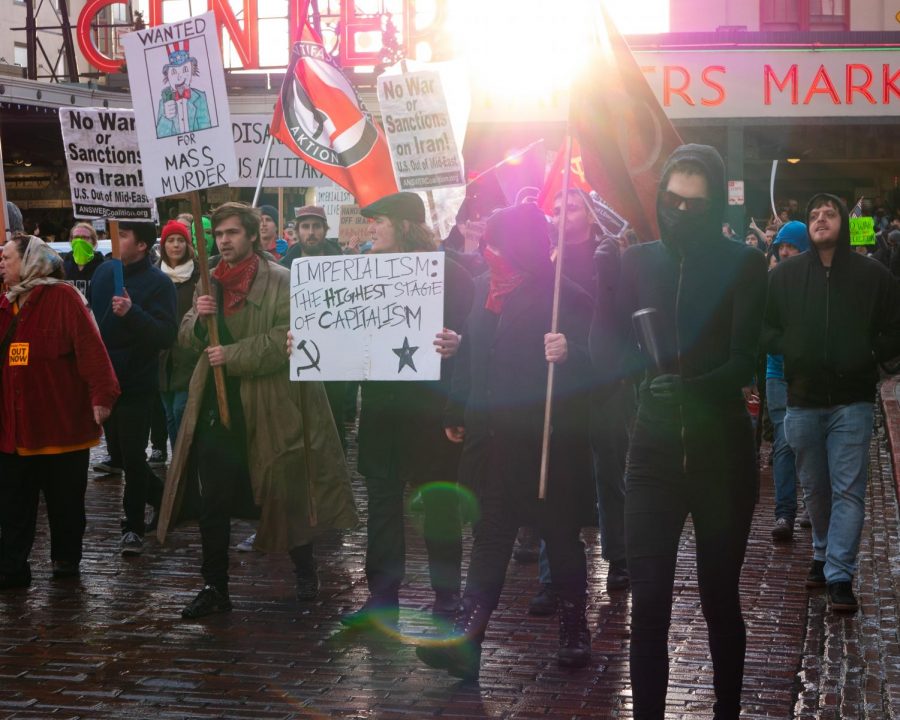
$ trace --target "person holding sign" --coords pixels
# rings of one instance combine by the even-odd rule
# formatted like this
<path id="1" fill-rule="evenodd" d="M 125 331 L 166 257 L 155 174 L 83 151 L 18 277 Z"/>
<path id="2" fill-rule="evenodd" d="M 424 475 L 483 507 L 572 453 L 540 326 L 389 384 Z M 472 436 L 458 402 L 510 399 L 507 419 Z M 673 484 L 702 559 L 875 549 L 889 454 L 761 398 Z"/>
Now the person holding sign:
<path id="1" fill-rule="evenodd" d="M 78 576 L 86 521 L 84 504 L 90 448 L 99 444 L 100 430 L 119 396 L 119 387 L 111 363 L 83 297 L 63 280 L 63 260 L 39 238 L 17 234 L 3 246 L 0 273 L 9 289 L 0 303 L 0 357 L 2 361 L 0 424 L 0 590 L 27 586 L 32 582 L 28 559 L 34 539 L 40 492 L 44 495 L 49 520 L 53 578 Z"/>
<path id="2" fill-rule="evenodd" d="M 900 355 L 900 288 L 885 266 L 852 252 L 850 217 L 844 202 L 834 195 L 819 192 L 807 205 L 810 250 L 781 262 L 770 274 L 764 340 L 766 352 L 783 355 L 788 397 L 783 432 L 796 457 L 796 467 L 812 527 L 814 557 L 806 582 L 808 587 L 827 587 L 831 609 L 853 613 L 859 607 L 852 587 L 864 517 L 867 475 L 879 360 L 885 361 Z"/>
<path id="3" fill-rule="evenodd" d="M 189 394 L 168 481 L 181 481 L 190 452 L 197 458 L 201 488 L 200 527 L 203 555 L 201 571 L 205 585 L 182 612 L 183 619 L 194 619 L 231 610 L 228 583 L 230 520 L 233 515 L 260 513 L 255 548 L 266 552 L 289 552 L 294 564 L 298 600 L 309 601 L 318 595 L 318 578 L 312 543 L 318 534 L 331 529 L 349 529 L 357 524 L 349 474 L 321 382 L 291 383 L 282 344 L 290 324 L 289 271 L 266 259 L 260 241 L 260 212 L 241 203 L 228 202 L 216 208 L 210 220 L 221 257 L 212 275 L 213 295 L 195 294 L 193 307 L 182 320 L 178 343 L 202 353 L 190 381 Z M 212 371 L 213 367 L 224 367 L 230 421 L 227 427 L 220 417 Z M 221 345 L 209 345 L 206 318 L 217 322 Z"/>
<path id="4" fill-rule="evenodd" d="M 399 589 L 405 573 L 404 490 L 408 483 L 423 487 L 424 535 L 432 587 L 436 595 L 432 614 L 450 619 L 458 610 L 462 552 L 459 498 L 452 488 L 427 486 L 431 483 L 456 483 L 460 449 L 446 439 L 442 427 L 442 415 L 463 325 L 471 307 L 473 287 L 471 278 L 462 267 L 445 258 L 444 328 L 434 339 L 435 350 L 441 355 L 441 380 L 428 382 L 363 382 L 359 430 L 358 469 L 365 476 L 368 499 L 367 547 L 365 568 L 369 597 L 361 609 L 341 619 L 349 627 L 396 626 L 399 612 Z M 425 224 L 425 205 L 416 193 L 404 192 L 389 195 L 361 209 L 362 216 L 371 218 L 372 254 L 433 251 L 437 246 L 431 231 Z"/>
<path id="5" fill-rule="evenodd" d="M 591 373 L 587 342 L 592 306 L 588 295 L 565 278 L 561 288 L 560 333 L 549 333 L 553 308 L 554 278 L 548 221 L 537 205 L 525 204 L 496 211 L 486 222 L 484 256 L 490 271 L 476 280 L 473 305 L 463 333 L 444 422 L 447 438 L 463 445 L 459 479 L 474 489 L 481 506 L 481 517 L 474 527 L 474 541 L 461 610 L 450 638 L 416 648 L 418 657 L 430 666 L 445 669 L 452 675 L 471 680 L 478 678 L 482 644 L 489 619 L 498 604 L 519 526 L 536 526 L 545 543 L 558 605 L 560 631 L 557 661 L 565 667 L 583 667 L 591 661 L 591 644 L 586 618 L 586 562 L 579 529 L 596 521 L 588 428 Z M 547 363 L 557 363 L 547 500 L 538 500 L 547 387 Z"/>

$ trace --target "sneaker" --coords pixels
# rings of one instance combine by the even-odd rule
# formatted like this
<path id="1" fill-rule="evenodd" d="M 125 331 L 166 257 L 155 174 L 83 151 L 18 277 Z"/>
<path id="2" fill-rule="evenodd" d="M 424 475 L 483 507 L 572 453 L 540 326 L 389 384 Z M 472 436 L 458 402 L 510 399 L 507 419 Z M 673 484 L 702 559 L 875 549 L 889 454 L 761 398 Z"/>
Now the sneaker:
<path id="1" fill-rule="evenodd" d="M 211 585 L 206 585 L 188 605 L 182 610 L 181 615 L 183 619 L 195 619 L 218 613 L 228 612 L 232 610 L 232 606 L 227 591 L 223 592 Z"/>
<path id="2" fill-rule="evenodd" d="M 608 592 L 620 591 L 627 590 L 630 586 L 630 577 L 625 560 L 610 561 L 606 582 L 606 587 Z"/>
<path id="3" fill-rule="evenodd" d="M 528 614 L 535 616 L 550 616 L 556 613 L 557 609 L 557 596 L 549 583 L 543 583 L 540 591 L 529 601 Z"/>
<path id="4" fill-rule="evenodd" d="M 152 467 L 165 467 L 167 460 L 167 451 L 164 449 L 153 449 L 148 460 L 148 464 Z"/>
<path id="5" fill-rule="evenodd" d="M 773 541 L 778 542 L 790 542 L 793 538 L 793 523 L 791 519 L 787 517 L 778 517 L 771 531 Z"/>
<path id="6" fill-rule="evenodd" d="M 825 587 L 827 583 L 824 572 L 825 561 L 813 560 L 805 583 L 807 588 L 820 588 Z"/>
<path id="7" fill-rule="evenodd" d="M 811 523 L 808 510 L 804 507 L 799 516 L 798 523 L 801 528 L 805 528 L 807 529 L 811 528 Z"/>
<path id="8" fill-rule="evenodd" d="M 858 603 L 852 588 L 852 581 L 838 581 L 827 584 L 828 595 L 832 611 L 855 613 L 858 609 Z"/>
<path id="9" fill-rule="evenodd" d="M 80 575 L 80 564 L 75 561 L 52 561 L 52 577 L 58 579 L 76 577 Z"/>
<path id="10" fill-rule="evenodd" d="M 110 474 L 121 475 L 123 472 L 123 468 L 114 462 L 112 456 L 108 456 L 101 461 L 93 466 L 93 470 L 105 474 Z"/>
<path id="11" fill-rule="evenodd" d="M 236 545 L 235 549 L 240 552 L 254 552 L 254 545 L 256 537 L 256 532 L 247 537 Z"/>
<path id="12" fill-rule="evenodd" d="M 121 554 L 124 556 L 136 556 L 141 554 L 143 549 L 143 538 L 133 531 L 130 531 L 123 534 L 121 542 Z"/>
<path id="13" fill-rule="evenodd" d="M 360 609 L 341 617 L 340 622 L 346 627 L 356 630 L 389 630 L 394 631 L 398 628 L 399 618 L 399 605 L 397 600 L 384 600 L 370 596 Z"/>

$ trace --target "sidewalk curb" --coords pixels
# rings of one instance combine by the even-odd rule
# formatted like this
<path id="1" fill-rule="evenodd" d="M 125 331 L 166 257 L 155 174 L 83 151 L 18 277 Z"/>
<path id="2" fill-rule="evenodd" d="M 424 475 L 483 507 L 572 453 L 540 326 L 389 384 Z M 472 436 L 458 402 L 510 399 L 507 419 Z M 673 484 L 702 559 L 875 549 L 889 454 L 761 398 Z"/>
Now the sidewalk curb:
<path id="1" fill-rule="evenodd" d="M 900 401 L 897 396 L 898 384 L 900 384 L 900 378 L 891 378 L 884 381 L 880 387 L 880 398 L 885 421 L 885 426 L 892 463 L 892 469 L 895 492 L 900 503 Z"/>

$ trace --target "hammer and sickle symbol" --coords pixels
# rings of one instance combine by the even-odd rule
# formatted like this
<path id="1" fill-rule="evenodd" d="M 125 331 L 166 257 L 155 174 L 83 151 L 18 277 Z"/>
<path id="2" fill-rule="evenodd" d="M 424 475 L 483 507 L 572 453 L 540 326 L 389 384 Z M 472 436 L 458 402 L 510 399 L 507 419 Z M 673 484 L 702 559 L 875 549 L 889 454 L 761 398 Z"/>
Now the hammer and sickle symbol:
<path id="1" fill-rule="evenodd" d="M 302 365 L 298 366 L 298 370 L 304 370 L 315 369 L 321 373 L 319 365 L 321 356 L 320 351 L 316 343 L 310 340 L 301 340 L 296 349 L 307 357 L 309 365 Z M 312 351 L 310 349 L 311 345 Z"/>

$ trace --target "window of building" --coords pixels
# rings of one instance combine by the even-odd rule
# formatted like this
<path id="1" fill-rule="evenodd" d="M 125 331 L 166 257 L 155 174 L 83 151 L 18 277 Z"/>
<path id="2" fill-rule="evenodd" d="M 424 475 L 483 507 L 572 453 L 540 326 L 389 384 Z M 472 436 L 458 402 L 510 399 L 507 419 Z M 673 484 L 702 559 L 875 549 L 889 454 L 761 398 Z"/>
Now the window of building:
<path id="1" fill-rule="evenodd" d="M 849 0 L 760 0 L 760 28 L 764 31 L 812 31 L 849 30 Z"/>
<path id="2" fill-rule="evenodd" d="M 15 42 L 14 47 L 14 55 L 13 64 L 23 67 L 27 67 L 28 61 L 27 44 Z"/>

